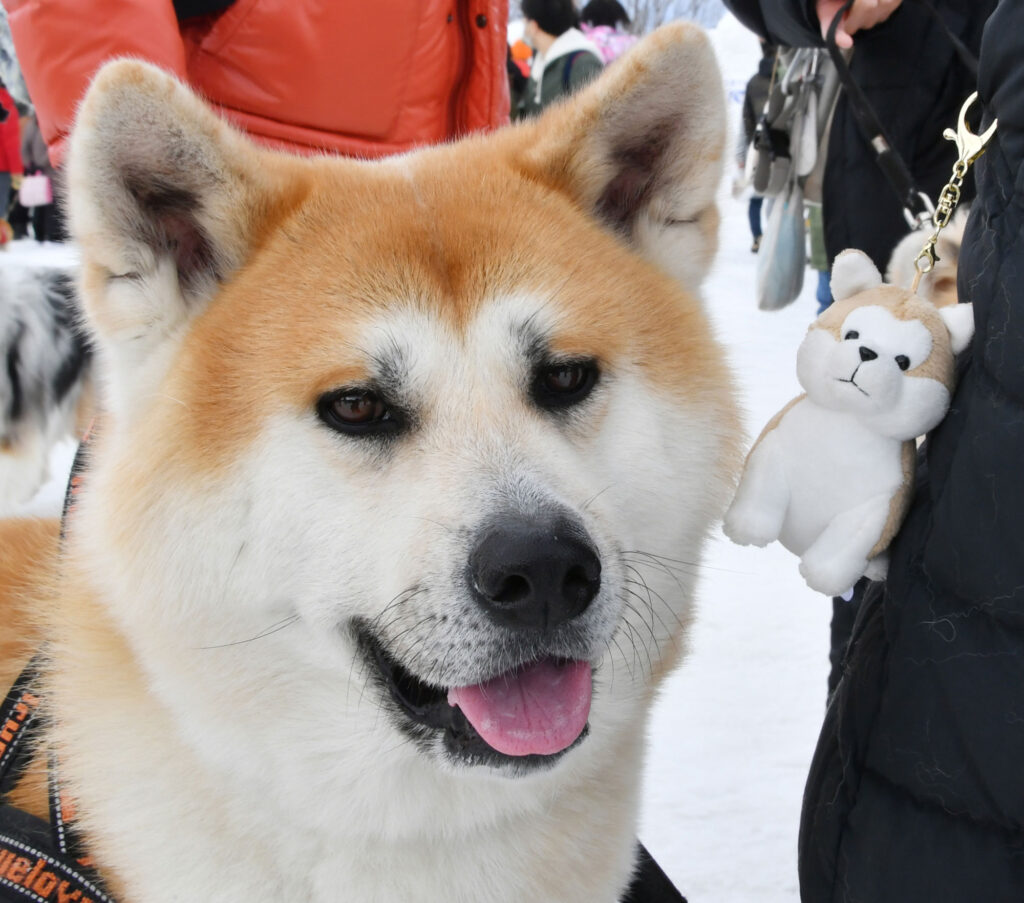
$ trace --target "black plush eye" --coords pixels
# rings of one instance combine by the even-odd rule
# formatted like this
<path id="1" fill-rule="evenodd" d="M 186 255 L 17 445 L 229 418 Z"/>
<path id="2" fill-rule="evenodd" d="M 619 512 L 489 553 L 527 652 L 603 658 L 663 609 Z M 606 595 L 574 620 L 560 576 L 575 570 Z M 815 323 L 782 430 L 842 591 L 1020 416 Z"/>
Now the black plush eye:
<path id="1" fill-rule="evenodd" d="M 910 361 L 908 357 L 904 355 L 899 355 L 894 358 L 898 366 L 902 371 L 906 371 L 910 365 Z"/>
<path id="2" fill-rule="evenodd" d="M 591 392 L 598 378 L 598 370 L 596 361 L 589 359 L 549 363 L 538 367 L 535 372 L 532 390 L 533 397 L 537 404 L 548 409 L 568 407 L 583 401 Z"/>
<path id="3" fill-rule="evenodd" d="M 844 340 L 854 340 L 859 338 L 859 332 L 853 330 L 849 330 L 844 336 Z"/>
<path id="4" fill-rule="evenodd" d="M 322 422 L 340 432 L 351 435 L 377 435 L 395 432 L 402 424 L 397 411 L 390 406 L 373 390 L 360 388 L 345 388 L 324 394 L 318 401 L 317 410 Z"/>

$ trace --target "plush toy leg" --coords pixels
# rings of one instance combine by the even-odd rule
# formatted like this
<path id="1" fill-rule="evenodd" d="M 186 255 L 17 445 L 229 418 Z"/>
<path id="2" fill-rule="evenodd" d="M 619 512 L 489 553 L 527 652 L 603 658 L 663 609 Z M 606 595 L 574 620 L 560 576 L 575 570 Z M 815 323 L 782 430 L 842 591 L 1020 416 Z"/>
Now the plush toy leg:
<path id="1" fill-rule="evenodd" d="M 867 500 L 854 508 L 837 515 L 802 556 L 800 572 L 811 588 L 830 596 L 840 595 L 850 588 L 868 569 L 868 554 L 877 542 L 889 518 L 890 495 L 880 495 Z"/>
<path id="2" fill-rule="evenodd" d="M 753 450 L 747 460 L 736 495 L 724 518 L 723 531 L 734 543 L 762 547 L 778 538 L 791 499 L 785 471 L 782 466 L 773 436 L 768 435 Z"/>
<path id="3" fill-rule="evenodd" d="M 888 550 L 885 550 L 869 560 L 863 576 L 873 581 L 884 581 L 887 575 L 889 559 Z"/>

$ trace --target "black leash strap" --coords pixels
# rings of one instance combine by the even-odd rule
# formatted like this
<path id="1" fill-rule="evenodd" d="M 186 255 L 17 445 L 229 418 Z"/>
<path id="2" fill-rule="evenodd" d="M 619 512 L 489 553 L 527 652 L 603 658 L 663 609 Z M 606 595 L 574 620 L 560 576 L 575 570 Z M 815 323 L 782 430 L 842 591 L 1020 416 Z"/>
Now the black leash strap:
<path id="1" fill-rule="evenodd" d="M 842 52 L 836 44 L 835 37 L 838 26 L 855 0 L 847 0 L 831 20 L 827 33 L 826 47 L 850 101 L 850 107 L 862 133 L 876 154 L 876 161 L 893 188 L 904 208 L 910 212 L 915 219 L 922 219 L 931 213 L 901 156 L 893 148 L 884 128 L 861 88 L 853 78 Z"/>
<path id="2" fill-rule="evenodd" d="M 50 903 L 54 901 L 73 901 L 77 903 L 113 903 L 90 870 L 75 858 L 73 837 L 62 823 L 60 833 L 44 821 L 5 802 L 30 762 L 33 752 L 30 739 L 39 726 L 39 699 L 36 684 L 42 668 L 44 653 L 38 651 L 23 670 L 5 697 L 0 713 L 0 901 Z M 54 837 L 68 838 L 55 845 Z"/>
<path id="3" fill-rule="evenodd" d="M 953 32 L 930 0 L 917 0 L 930 13 L 953 46 L 961 61 L 976 81 L 978 73 L 978 60 L 970 50 Z"/>
<path id="4" fill-rule="evenodd" d="M 50 823 L 11 805 L 6 800 L 25 772 L 38 748 L 33 742 L 41 726 L 39 682 L 46 656 L 45 649 L 40 649 L 31 659 L 9 690 L 0 707 L 0 903 L 64 903 L 114 903 L 85 857 L 81 842 L 71 823 L 69 807 L 60 790 L 55 762 L 50 761 Z M 72 507 L 84 453 L 84 444 L 79 448 L 65 500 L 65 518 Z"/>
<path id="5" fill-rule="evenodd" d="M 835 35 L 840 23 L 855 1 L 847 0 L 833 18 L 827 31 L 826 47 L 850 102 L 850 107 L 862 133 L 875 153 L 877 163 L 890 183 L 904 208 L 918 224 L 933 213 L 925 195 L 916 184 L 903 159 L 894 148 L 873 108 L 862 90 L 853 78 L 842 52 L 835 43 Z M 918 0 L 929 12 L 950 41 L 961 60 L 976 79 L 978 69 L 977 59 L 948 26 L 930 0 Z"/>
<path id="6" fill-rule="evenodd" d="M 9 806 L 0 806 L 0 901 L 47 903 L 70 901 L 77 903 L 113 903 L 112 899 L 105 893 L 85 869 L 72 860 L 54 854 L 40 833 L 46 834 L 46 824 L 26 813 Z"/>
<path id="7" fill-rule="evenodd" d="M 24 772 L 31 757 L 26 741 L 38 716 L 39 698 L 35 691 L 35 686 L 41 670 L 43 656 L 38 652 L 25 667 L 8 692 L 0 709 L 0 801 L 12 790 Z"/>

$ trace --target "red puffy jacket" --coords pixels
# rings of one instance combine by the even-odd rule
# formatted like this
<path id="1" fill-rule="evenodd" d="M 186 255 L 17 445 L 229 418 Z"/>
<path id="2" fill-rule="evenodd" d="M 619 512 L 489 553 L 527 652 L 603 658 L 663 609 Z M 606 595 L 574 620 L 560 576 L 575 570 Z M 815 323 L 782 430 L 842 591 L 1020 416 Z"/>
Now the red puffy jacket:
<path id="1" fill-rule="evenodd" d="M 59 162 L 76 107 L 98 66 L 111 57 L 134 56 L 160 65 L 193 86 L 231 121 L 264 143 L 298 152 L 331 151 L 358 156 L 379 156 L 507 122 L 509 104 L 506 65 L 507 0 L 470 0 L 237 0 L 220 14 L 178 20 L 172 0 L 4 0 L 20 64 L 53 162 Z"/>
<path id="2" fill-rule="evenodd" d="M 23 174 L 23 166 L 20 139 L 19 115 L 12 97 L 4 87 L 0 86 L 0 105 L 6 110 L 8 114 L 4 122 L 0 125 L 0 172 L 8 172 L 14 174 Z M 2 199 L 5 206 L 7 201 L 6 197 Z M 0 218 L 5 214 L 0 209 Z"/>

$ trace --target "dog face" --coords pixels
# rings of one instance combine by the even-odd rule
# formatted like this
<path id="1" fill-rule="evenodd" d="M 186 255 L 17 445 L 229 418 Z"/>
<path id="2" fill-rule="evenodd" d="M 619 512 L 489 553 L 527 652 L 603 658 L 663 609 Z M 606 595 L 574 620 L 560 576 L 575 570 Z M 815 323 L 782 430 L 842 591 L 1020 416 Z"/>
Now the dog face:
<path id="1" fill-rule="evenodd" d="M 494 818 L 494 809 L 469 804 L 481 782 L 498 782 L 503 807 L 533 806 L 546 782 L 588 771 L 639 736 L 652 690 L 679 650 L 702 538 L 728 495 L 739 440 L 728 375 L 698 304 L 670 275 L 698 281 L 714 245 L 714 196 L 724 136 L 721 85 L 705 39 L 681 26 L 662 33 L 573 102 L 526 126 L 380 163 L 295 159 L 255 149 L 164 74 L 140 63 L 116 63 L 101 72 L 82 109 L 70 156 L 72 223 L 83 252 L 82 294 L 97 344 L 108 409 L 73 526 L 73 558 L 145 669 L 151 686 L 201 758 L 247 781 L 279 775 L 268 791 L 337 824 L 338 814 L 399 833 L 419 818 L 427 826 L 441 799 L 469 821 Z"/>

